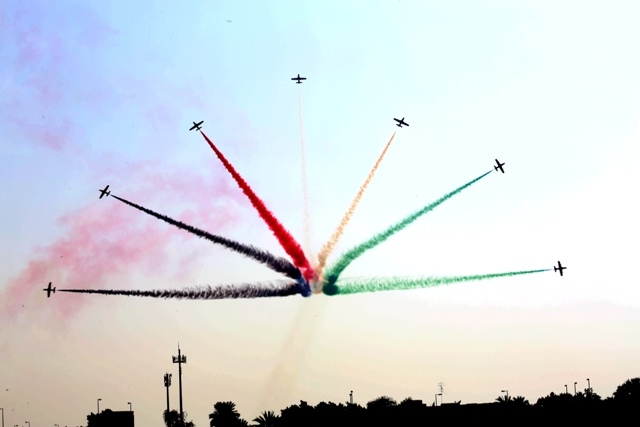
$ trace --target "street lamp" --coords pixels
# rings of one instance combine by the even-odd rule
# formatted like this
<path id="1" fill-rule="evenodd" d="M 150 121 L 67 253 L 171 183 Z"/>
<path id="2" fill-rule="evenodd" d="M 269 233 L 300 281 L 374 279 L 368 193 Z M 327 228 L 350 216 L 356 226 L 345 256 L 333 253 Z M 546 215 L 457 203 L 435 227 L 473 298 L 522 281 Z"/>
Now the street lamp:
<path id="1" fill-rule="evenodd" d="M 589 377 L 588 379 L 587 377 L 588 384 L 588 388 L 591 393 L 590 381 Z"/>
<path id="2" fill-rule="evenodd" d="M 30 421 L 25 421 L 25 424 L 26 422 L 29 426 L 30 427 Z"/>
<path id="3" fill-rule="evenodd" d="M 100 414 L 99 413 L 99 404 L 101 400 L 101 398 L 98 398 L 97 401 L 97 413 L 96 415 Z"/>
<path id="4" fill-rule="evenodd" d="M 130 408 L 130 412 L 132 412 L 132 406 L 131 402 L 126 402 L 129 404 Z"/>
<path id="5" fill-rule="evenodd" d="M 565 387 L 565 393 L 568 394 L 568 388 L 566 384 Z"/>
<path id="6" fill-rule="evenodd" d="M 577 393 L 577 382 L 574 382 L 574 397 Z"/>
<path id="7" fill-rule="evenodd" d="M 4 408 L 0 408 L 1 411 L 2 409 L 2 427 L 4 427 Z"/>
<path id="8" fill-rule="evenodd" d="M 508 390 L 501 390 L 501 392 L 506 393 L 506 400 L 508 400 Z"/>

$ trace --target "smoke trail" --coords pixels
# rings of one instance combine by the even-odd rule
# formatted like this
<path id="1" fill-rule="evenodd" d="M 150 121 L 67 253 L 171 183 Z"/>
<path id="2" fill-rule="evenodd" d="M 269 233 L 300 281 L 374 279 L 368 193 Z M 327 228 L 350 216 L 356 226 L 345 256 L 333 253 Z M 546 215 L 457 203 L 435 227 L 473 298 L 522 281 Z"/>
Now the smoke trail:
<path id="1" fill-rule="evenodd" d="M 371 238 L 341 255 L 337 262 L 329 268 L 326 277 L 326 281 L 324 286 L 333 286 L 342 272 L 350 263 L 370 249 L 382 243 L 394 234 L 402 230 L 423 215 L 429 212 L 439 205 L 478 181 L 493 171 L 493 169 L 451 192 L 443 196 L 436 201 L 413 213 L 403 219 L 385 230 L 375 235 Z"/>
<path id="2" fill-rule="evenodd" d="M 174 289 L 164 290 L 116 290 L 82 289 L 58 289 L 58 292 L 63 292 L 89 294 L 116 295 L 170 299 L 208 300 L 221 299 L 255 298 L 291 296 L 299 293 L 299 286 L 297 282 L 287 281 L 275 281 L 277 282 L 251 284 L 210 286 L 186 288 L 178 290 Z"/>
<path id="3" fill-rule="evenodd" d="M 325 268 L 327 259 L 335 247 L 345 228 L 353 215 L 358 204 L 363 194 L 373 177 L 396 134 L 395 131 L 374 165 L 372 169 L 369 173 L 365 181 L 358 191 L 349 208 L 328 241 L 325 244 L 318 255 L 318 260 L 317 273 L 320 278 L 320 280 L 312 284 L 314 293 L 320 293 L 322 289 L 322 276 L 324 268 Z"/>
<path id="4" fill-rule="evenodd" d="M 264 250 L 255 247 L 251 245 L 247 245 L 219 236 L 211 234 L 205 231 L 191 226 L 163 215 L 111 194 L 112 197 L 128 205 L 177 227 L 187 231 L 199 237 L 204 238 L 212 242 L 223 246 L 236 252 L 240 253 L 261 263 L 275 271 L 283 274 L 295 280 L 304 282 L 299 269 L 294 266 L 291 262 L 281 257 L 275 256 Z"/>
<path id="5" fill-rule="evenodd" d="M 425 288 L 464 282 L 485 280 L 503 277 L 507 277 L 537 273 L 549 271 L 552 269 L 542 269 L 540 270 L 535 270 L 465 276 L 439 277 L 405 278 L 400 277 L 386 278 L 376 278 L 348 280 L 344 282 L 340 282 L 339 287 L 334 283 L 327 285 L 323 288 L 323 292 L 328 295 L 342 295 L 373 292 L 396 290 L 405 290 Z"/>
<path id="6" fill-rule="evenodd" d="M 283 248 L 292 259 L 295 265 L 301 270 L 304 277 L 308 282 L 314 278 L 314 271 L 299 244 L 266 207 L 263 201 L 259 199 L 242 177 L 238 173 L 202 130 L 200 132 L 226 168 L 249 199 L 260 215 L 274 234 Z"/>
<path id="7" fill-rule="evenodd" d="M 304 133 L 302 109 L 301 94 L 299 90 L 299 108 L 300 130 L 301 152 L 302 185 L 303 189 L 303 229 L 304 245 L 308 256 L 312 258 L 311 229 L 310 210 L 308 194 L 308 185 L 305 154 Z"/>

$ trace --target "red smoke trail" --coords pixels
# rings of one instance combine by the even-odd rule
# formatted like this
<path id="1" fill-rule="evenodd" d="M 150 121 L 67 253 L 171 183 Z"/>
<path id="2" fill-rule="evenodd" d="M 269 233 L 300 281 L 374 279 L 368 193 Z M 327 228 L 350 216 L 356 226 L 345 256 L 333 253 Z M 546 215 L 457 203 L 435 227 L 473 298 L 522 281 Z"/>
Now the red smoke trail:
<path id="1" fill-rule="evenodd" d="M 263 201 L 259 199 L 250 187 L 238 173 L 224 156 L 206 135 L 202 130 L 200 132 L 219 158 L 225 167 L 236 181 L 238 185 L 242 190 L 276 237 L 283 248 L 292 259 L 294 263 L 302 272 L 307 282 L 311 281 L 314 277 L 314 271 L 304 253 L 300 245 L 266 207 Z"/>

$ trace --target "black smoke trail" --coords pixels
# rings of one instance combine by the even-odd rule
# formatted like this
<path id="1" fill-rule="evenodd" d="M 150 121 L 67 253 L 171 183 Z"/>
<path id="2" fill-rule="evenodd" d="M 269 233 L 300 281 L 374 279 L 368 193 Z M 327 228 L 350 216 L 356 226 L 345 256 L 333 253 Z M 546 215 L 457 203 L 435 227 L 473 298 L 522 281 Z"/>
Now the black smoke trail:
<path id="1" fill-rule="evenodd" d="M 266 283 L 244 284 L 236 285 L 202 286 L 180 289 L 154 290 L 136 290 L 80 289 L 58 289 L 58 292 L 63 292 L 89 294 L 114 295 L 171 299 L 208 300 L 277 297 L 282 297 L 300 294 L 298 282 L 285 280 Z"/>
<path id="2" fill-rule="evenodd" d="M 261 263 L 273 270 L 295 280 L 302 286 L 306 283 L 299 269 L 285 258 L 278 257 L 266 251 L 253 246 L 244 244 L 219 236 L 211 234 L 205 231 L 176 220 L 143 207 L 111 194 L 110 196 L 128 205 L 197 236 L 203 238 L 232 250 Z"/>

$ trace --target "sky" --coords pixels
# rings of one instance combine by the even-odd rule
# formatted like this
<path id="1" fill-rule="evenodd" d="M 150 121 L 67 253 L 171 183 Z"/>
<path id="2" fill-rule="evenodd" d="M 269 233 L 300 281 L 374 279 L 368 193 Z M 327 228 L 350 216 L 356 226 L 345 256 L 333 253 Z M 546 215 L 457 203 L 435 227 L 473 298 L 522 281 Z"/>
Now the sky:
<path id="1" fill-rule="evenodd" d="M 0 323 L 0 402 L 7 425 L 84 425 L 100 398 L 101 409 L 127 410 L 131 401 L 138 426 L 159 425 L 166 402 L 163 375 L 172 372 L 171 408 L 178 409 L 177 366 L 171 363 L 179 345 L 188 362 L 183 368 L 183 407 L 197 426 L 207 425 L 215 402 L 234 401 L 245 420 L 298 402 L 347 401 L 351 390 L 360 405 L 380 396 L 421 399 L 431 405 L 439 382 L 445 383 L 443 401 L 490 402 L 505 390 L 531 400 L 576 385 L 609 397 L 624 380 L 638 376 L 640 295 L 635 271 L 640 235 L 637 184 L 640 180 L 640 59 L 637 54 L 640 8 L 637 2 L 468 2 L 378 1 L 272 2 L 242 1 L 178 2 L 18 1 L 0 1 Z M 193 301 L 56 293 L 48 300 L 42 290 L 50 282 L 59 289 L 168 289 L 277 280 L 280 276 L 255 262 L 172 227 L 108 197 L 98 200 L 98 190 L 108 184 L 113 194 L 214 233 L 288 257 L 204 139 L 188 127 L 203 119 L 205 132 L 296 239 L 311 243 L 306 253 L 312 261 L 332 233 L 394 131 L 394 140 L 329 260 L 490 169 L 499 158 L 507 173 L 492 173 L 349 265 L 343 277 L 453 276 L 551 268 L 559 260 L 568 267 L 563 277 L 551 272 L 421 289 L 345 295 L 209 301 Z M 305 234 L 301 134 L 304 140 L 310 225 Z M 410 127 L 396 128 L 392 118 L 404 117 Z M 289 80 L 298 74 L 307 78 L 300 86 Z"/>

